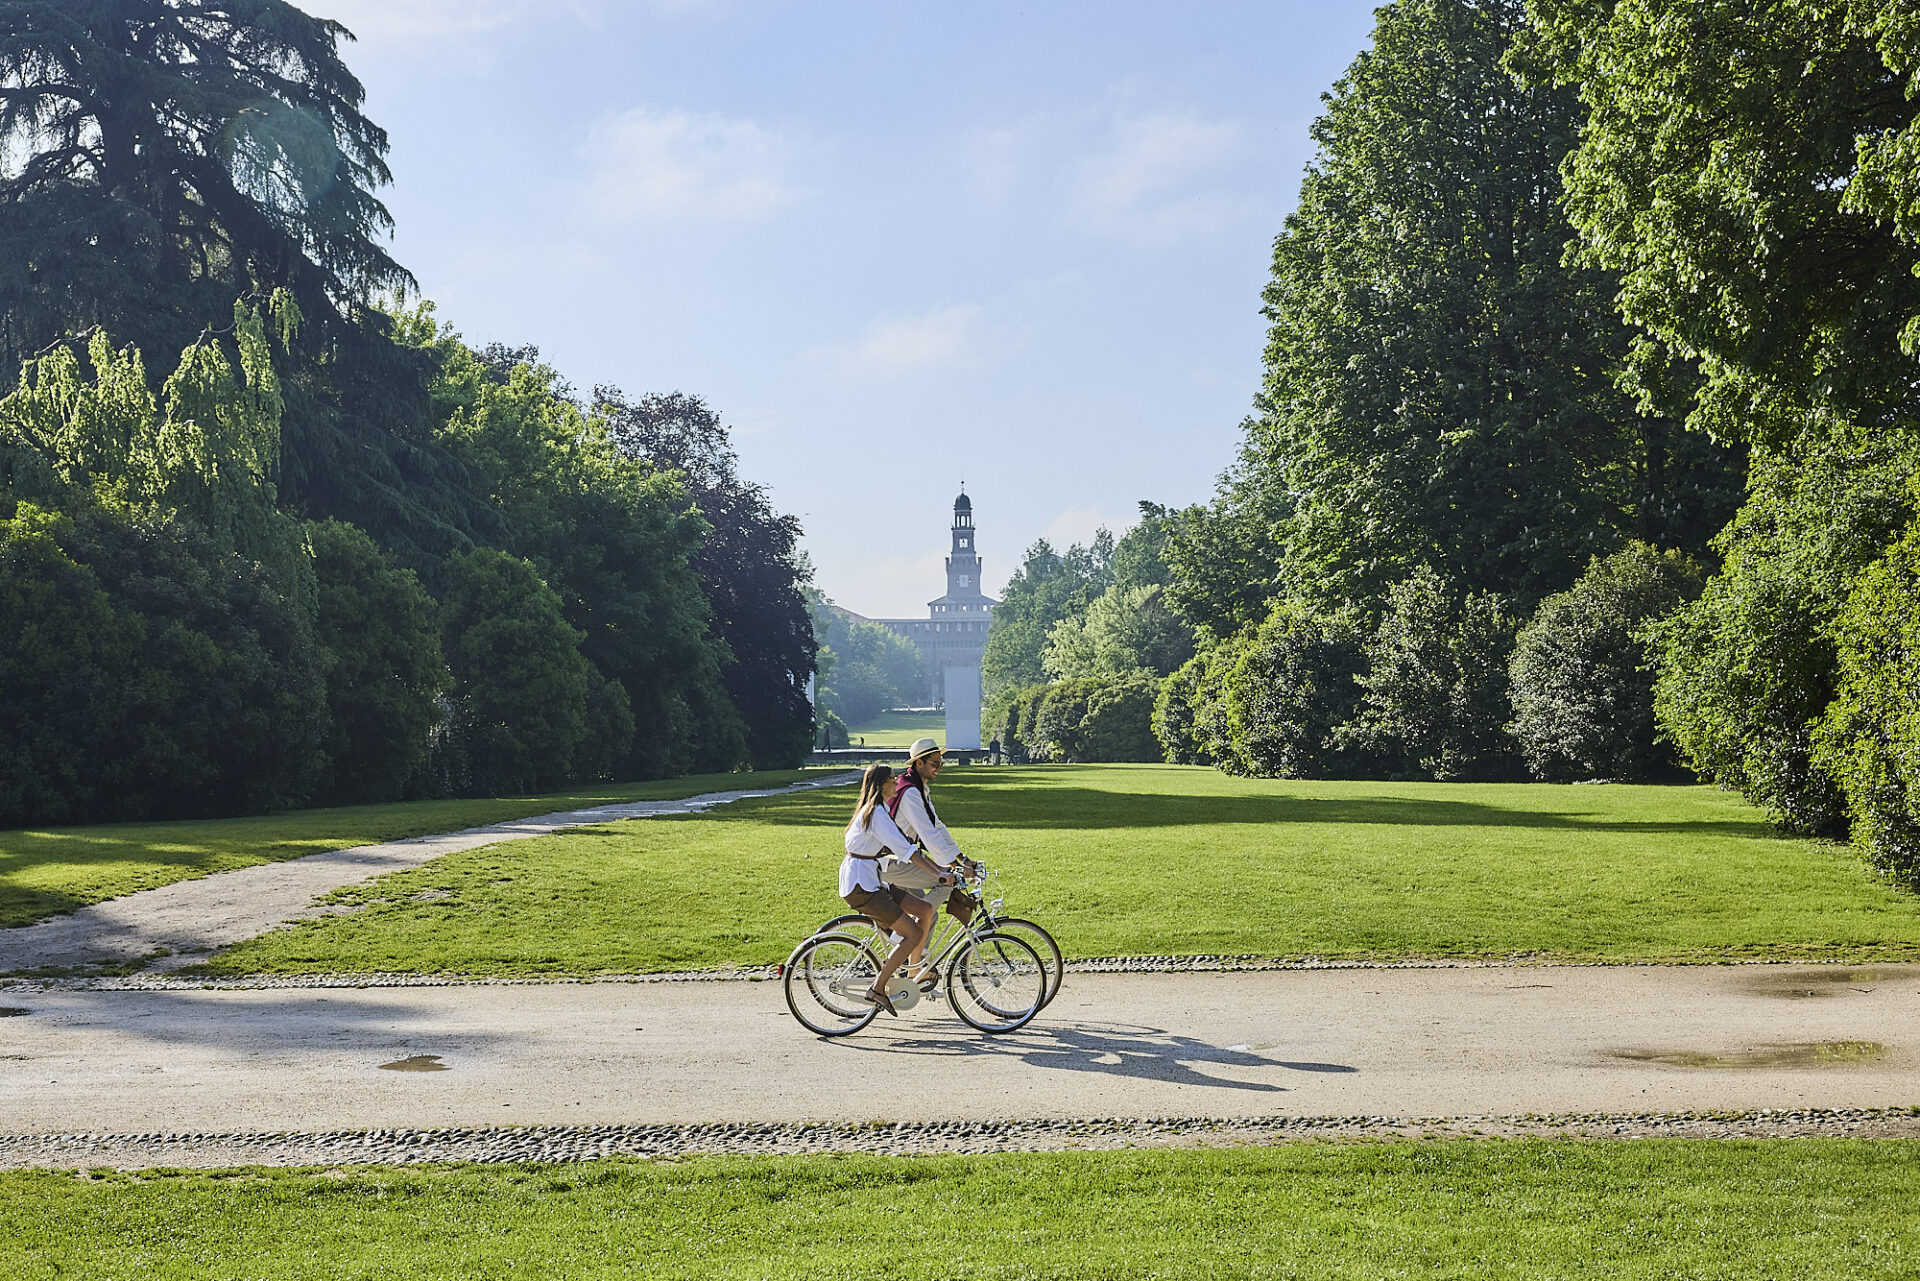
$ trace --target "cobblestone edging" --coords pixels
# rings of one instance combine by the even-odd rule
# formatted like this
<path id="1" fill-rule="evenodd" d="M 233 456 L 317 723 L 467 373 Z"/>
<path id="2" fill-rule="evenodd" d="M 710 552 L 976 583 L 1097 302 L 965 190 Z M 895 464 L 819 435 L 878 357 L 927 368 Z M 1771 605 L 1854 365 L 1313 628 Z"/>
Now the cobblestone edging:
<path id="1" fill-rule="evenodd" d="M 610 983 L 638 984 L 770 981 L 780 977 L 777 965 L 653 973 L 576 976 L 484 976 L 399 973 L 258 975 L 201 977 L 172 974 L 140 974 L 110 977 L 0 978 L 0 992 L 231 990 L 280 989 L 401 988 L 568 985 Z M 1638 968 L 1680 965 L 1708 967 L 1774 965 L 1872 967 L 1913 962 L 1846 960 L 1827 958 L 1783 959 L 1572 961 L 1547 958 L 1367 960 L 1290 957 L 1197 955 L 1091 958 L 1066 961 L 1067 975 L 1139 973 L 1227 973 L 1293 971 L 1527 968 Z"/>
<path id="2" fill-rule="evenodd" d="M 144 1134 L 0 1136 L 0 1168 L 226 1168 L 238 1166 L 405 1165 L 451 1162 L 561 1162 L 617 1157 L 666 1158 L 712 1155 L 787 1155 L 841 1153 L 916 1155 L 1272 1145 L 1317 1140 L 1559 1137 L 1588 1139 L 1845 1137 L 1852 1138 L 1920 1138 L 1920 1107 L 1893 1108 L 1402 1118 L 1384 1116 L 1231 1118 L 1221 1117 L 1082 1118 L 992 1122 L 926 1122 L 567 1126 L 511 1128 L 392 1129 L 314 1133 Z"/>

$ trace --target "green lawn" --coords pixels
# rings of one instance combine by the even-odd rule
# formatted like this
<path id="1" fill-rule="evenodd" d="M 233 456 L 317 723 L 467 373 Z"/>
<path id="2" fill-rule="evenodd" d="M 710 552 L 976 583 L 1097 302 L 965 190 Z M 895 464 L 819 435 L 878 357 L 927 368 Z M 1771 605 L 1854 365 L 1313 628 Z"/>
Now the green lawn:
<path id="1" fill-rule="evenodd" d="M 849 740 L 856 746 L 905 748 L 921 737 L 931 737 L 945 746 L 945 718 L 943 712 L 883 712 L 873 720 L 848 727 Z"/>
<path id="2" fill-rule="evenodd" d="M 1008 909 L 1048 924 L 1070 957 L 1157 954 L 1718 961 L 1731 958 L 1920 959 L 1920 900 L 1879 881 L 1848 848 L 1779 837 L 1735 795 L 1704 787 L 1318 783 L 1234 779 L 1208 769 L 1156 766 L 951 768 L 936 787 L 936 801 L 967 851 L 1003 873 Z M 809 928 L 842 908 L 834 891 L 851 791 L 837 790 L 747 802 L 705 815 L 612 825 L 450 856 L 335 896 L 365 910 L 312 921 L 244 943 L 214 958 L 215 972 L 430 972 L 527 975 L 670 970 L 777 962 Z"/>
<path id="3" fill-rule="evenodd" d="M 644 783 L 590 786 L 555 795 L 397 803 L 294 812 L 248 818 L 0 831 L 0 928 L 18 926 L 124 894 L 226 870 L 359 845 L 456 830 L 518 818 L 623 801 L 678 798 L 709 791 L 781 786 L 804 776 L 792 771 L 704 776 Z"/>
<path id="4" fill-rule="evenodd" d="M 1920 1142 L 1892 1140 L 1454 1141 L 1184 1151 L 903 1158 L 725 1158 L 548 1166 L 118 1174 L 0 1173 L 0 1274 L 21 1281 L 183 1281 L 526 1278 L 1082 1278 L 1491 1278 L 1847 1278 L 1913 1276 L 1920 1250 Z"/>

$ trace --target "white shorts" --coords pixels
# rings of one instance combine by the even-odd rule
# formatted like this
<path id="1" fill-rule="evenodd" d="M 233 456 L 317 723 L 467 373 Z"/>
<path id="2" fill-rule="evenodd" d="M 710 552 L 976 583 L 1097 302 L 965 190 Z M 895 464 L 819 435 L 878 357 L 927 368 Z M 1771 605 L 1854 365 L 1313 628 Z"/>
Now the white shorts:
<path id="1" fill-rule="evenodd" d="M 935 904 L 943 903 L 951 893 L 952 885 L 938 885 L 941 874 L 935 873 L 916 863 L 889 858 L 880 863 L 880 876 L 883 882 L 898 889 L 910 892 L 923 901 Z"/>

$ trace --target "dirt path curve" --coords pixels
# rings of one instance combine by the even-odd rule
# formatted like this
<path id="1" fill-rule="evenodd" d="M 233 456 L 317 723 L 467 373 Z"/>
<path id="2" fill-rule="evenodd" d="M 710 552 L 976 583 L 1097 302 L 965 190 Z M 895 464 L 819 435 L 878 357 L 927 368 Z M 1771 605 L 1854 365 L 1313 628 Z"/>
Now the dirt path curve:
<path id="1" fill-rule="evenodd" d="M 0 930 L 0 974 L 50 967 L 69 968 L 119 964 L 168 951 L 151 969 L 162 971 L 197 962 L 214 950 L 298 920 L 326 913 L 315 901 L 334 890 L 424 863 L 450 853 L 619 820 L 689 813 L 740 800 L 856 783 L 858 773 L 845 773 L 771 789 L 716 792 L 675 800 L 633 802 L 555 813 L 460 831 L 350 848 L 224 872 L 120 897 L 28 926 Z"/>
<path id="2" fill-rule="evenodd" d="M 1075 976 L 1037 1024 L 1013 1036 L 986 1038 L 932 1004 L 838 1042 L 807 1036 L 786 1012 L 777 982 L 521 985 L 367 989 L 21 990 L 0 993 L 15 1015 L 0 1021 L 0 1136 L 394 1132 L 450 1127 L 611 1127 L 705 1123 L 1025 1122 L 1066 1118 L 1458 1117 L 1907 1107 L 1920 1102 L 1920 966 L 1512 967 Z"/>

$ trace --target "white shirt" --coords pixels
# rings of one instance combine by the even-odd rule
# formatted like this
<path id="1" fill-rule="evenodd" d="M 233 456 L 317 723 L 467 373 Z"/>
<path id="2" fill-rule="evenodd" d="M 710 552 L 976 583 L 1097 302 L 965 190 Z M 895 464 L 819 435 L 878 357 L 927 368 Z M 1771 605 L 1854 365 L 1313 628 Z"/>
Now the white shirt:
<path id="1" fill-rule="evenodd" d="M 840 893 L 843 897 L 857 889 L 876 893 L 882 886 L 877 857 L 890 853 L 903 860 L 911 856 L 913 844 L 901 831 L 883 805 L 876 805 L 864 827 L 850 825 L 845 834 L 846 855 L 840 870 Z"/>
<path id="2" fill-rule="evenodd" d="M 929 811 L 920 789 L 903 787 L 896 820 L 900 831 L 923 847 L 936 864 L 944 868 L 949 867 L 963 855 L 944 823 L 935 820 Z"/>

